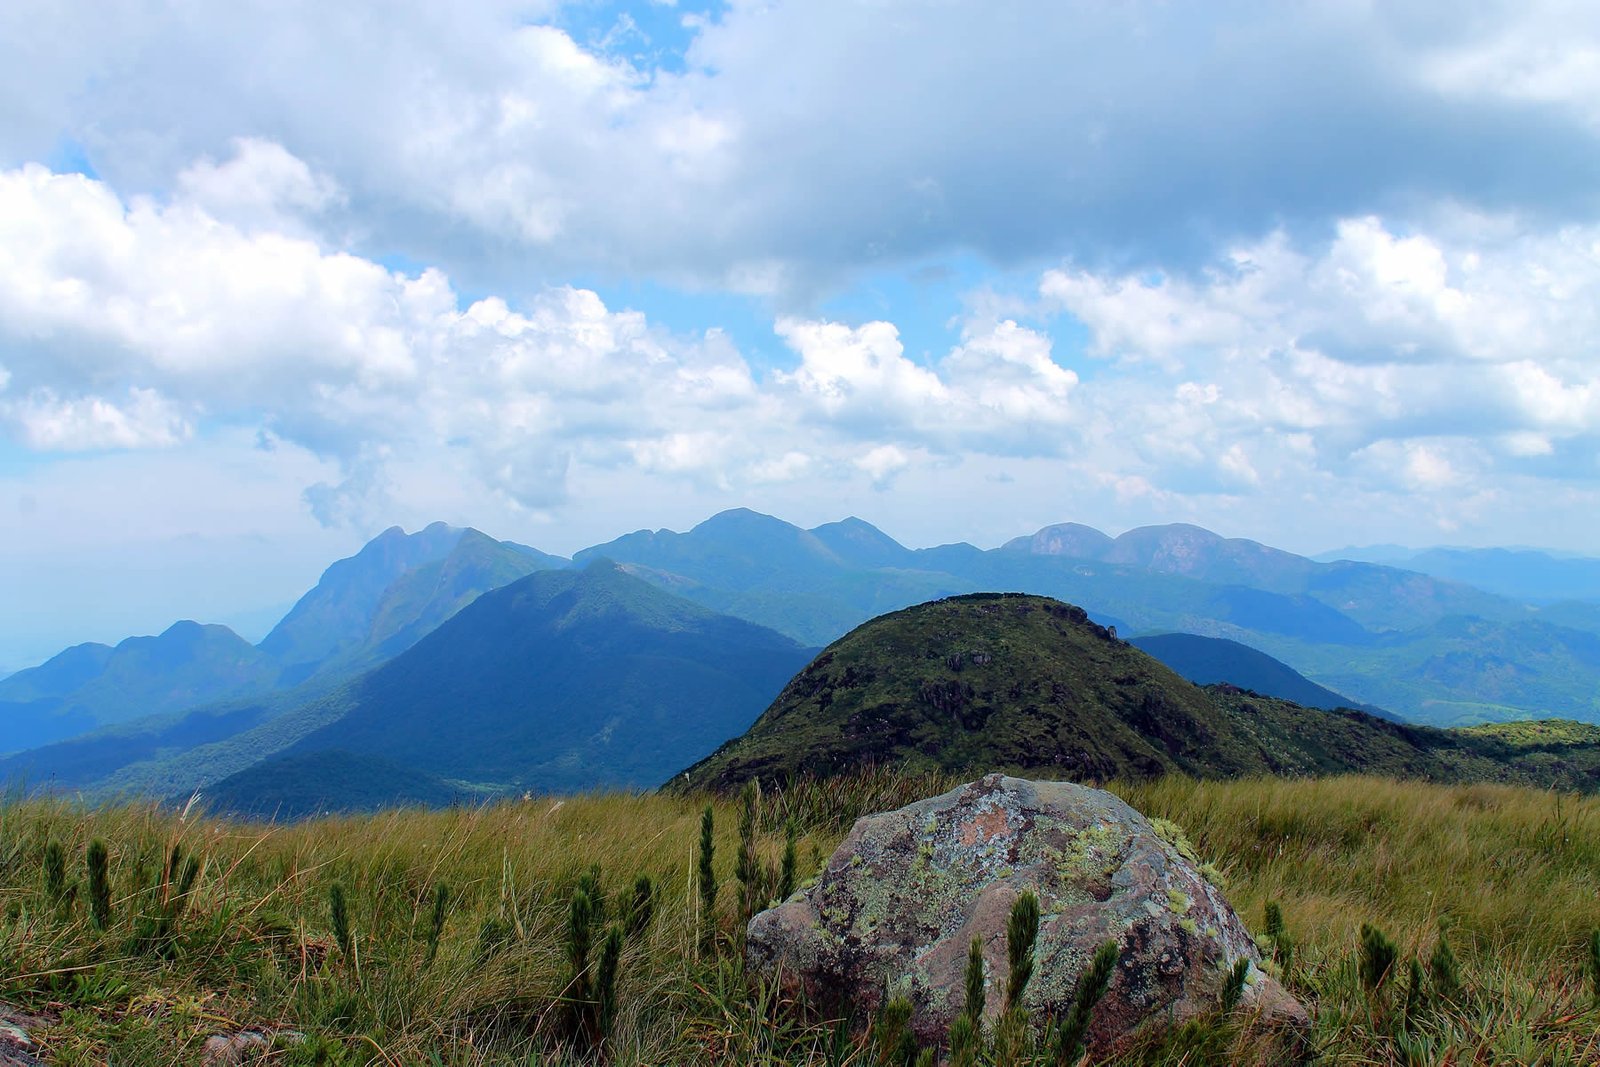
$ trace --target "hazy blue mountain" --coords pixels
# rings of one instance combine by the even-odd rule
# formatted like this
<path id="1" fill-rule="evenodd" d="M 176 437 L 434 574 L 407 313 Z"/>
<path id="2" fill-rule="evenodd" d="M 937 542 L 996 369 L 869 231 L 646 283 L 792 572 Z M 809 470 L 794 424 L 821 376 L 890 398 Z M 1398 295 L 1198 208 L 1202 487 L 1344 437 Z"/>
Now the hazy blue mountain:
<path id="1" fill-rule="evenodd" d="M 485 592 L 499 588 L 536 571 L 566 567 L 569 561 L 523 546 L 498 541 L 474 529 L 463 529 L 448 554 L 404 571 L 387 586 L 371 611 L 371 620 L 362 639 L 321 662 L 312 677 L 348 677 L 404 651 Z"/>
<path id="2" fill-rule="evenodd" d="M 806 643 L 825 643 L 876 615 L 953 593 L 1000 589 L 1050 596 L 1084 606 L 1098 622 L 1114 622 L 1125 634 L 1178 631 L 1234 640 L 1272 655 L 1317 682 L 1360 701 L 1424 721 L 1449 722 L 1575 714 L 1600 717 L 1572 698 L 1585 684 L 1600 689 L 1600 663 L 1541 651 L 1541 642 L 1553 636 L 1564 646 L 1580 639 L 1543 628 L 1600 632 L 1600 613 L 1564 606 L 1541 621 L 1524 603 L 1419 571 L 1352 561 L 1322 563 L 1245 539 L 1229 538 L 1186 524 L 1139 528 L 1113 538 L 1080 523 L 1051 526 L 988 552 L 964 543 L 910 551 L 857 518 L 806 531 L 768 516 L 737 510 L 716 516 L 685 533 L 643 531 L 576 555 L 579 560 L 604 554 L 620 560 L 637 576 L 701 604 L 778 629 Z M 1492 673 L 1440 668 L 1465 650 L 1462 638 L 1441 625 L 1460 617 L 1490 622 L 1518 672 L 1518 684 L 1506 685 Z M 1467 689 L 1485 680 L 1501 698 L 1471 701 Z M 1453 679 L 1446 693 L 1427 693 L 1424 686 L 1444 677 Z"/>
<path id="3" fill-rule="evenodd" d="M 158 758 L 250 728 L 311 699 L 408 648 L 479 595 L 541 569 L 567 566 L 567 560 L 522 545 L 496 541 L 477 531 L 435 524 L 412 536 L 392 527 L 355 555 L 335 563 L 261 644 L 254 648 L 224 627 L 180 623 L 158 638 L 133 638 L 114 648 L 98 644 L 76 645 L 41 665 L 0 680 L 0 713 L 7 727 L 0 753 L 47 747 L 22 761 L 0 761 L 0 773 L 19 773 L 23 763 L 33 778 L 74 786 L 114 772 L 118 767 Z M 192 723 L 177 722 L 174 713 L 197 712 Z"/>
<path id="4" fill-rule="evenodd" d="M 1563 600 L 1600 600 L 1600 558 L 1566 557 L 1531 549 L 1486 548 L 1478 549 L 1436 547 L 1416 551 L 1400 565 L 1426 574 L 1470 584 L 1503 596 L 1539 603 Z"/>
<path id="5" fill-rule="evenodd" d="M 837 558 L 849 566 L 869 568 L 914 568 L 918 564 L 914 553 L 869 523 L 854 517 L 850 518 L 816 527 L 808 532 L 832 551 Z"/>
<path id="6" fill-rule="evenodd" d="M 257 700 L 245 700 L 205 705 L 197 709 L 147 717 L 99 729 L 91 728 L 67 739 L 46 743 L 0 758 L 0 781 L 53 790 L 84 790 L 111 777 L 127 767 L 178 756 L 200 747 L 233 738 L 286 711 L 270 697 Z"/>
<path id="7" fill-rule="evenodd" d="M 709 611 L 633 577 L 605 560 L 581 570 L 541 571 L 478 598 L 404 653 L 352 681 L 256 723 L 241 733 L 122 767 L 90 784 L 97 790 L 159 796 L 188 795 L 273 757 L 341 750 L 381 759 L 439 778 L 464 794 L 650 785 L 744 729 L 808 657 L 811 651 L 775 632 Z M 335 796 L 325 783 L 308 783 L 319 804 Z"/>
<path id="8" fill-rule="evenodd" d="M 1190 682 L 1204 686 L 1224 683 L 1310 708 L 1324 709 L 1352 708 L 1385 718 L 1395 718 L 1391 713 L 1371 705 L 1362 704 L 1313 682 L 1273 657 L 1235 641 L 1192 634 L 1171 633 L 1135 637 L 1129 643 L 1157 659 Z"/>
<path id="9" fill-rule="evenodd" d="M 978 587 L 963 578 L 922 568 L 903 570 L 884 567 L 882 560 L 896 560 L 915 567 L 916 554 L 904 551 L 891 539 L 860 519 L 849 519 L 810 531 L 745 508 L 716 514 L 684 534 L 666 530 L 637 532 L 574 554 L 577 565 L 602 557 L 626 565 L 632 574 L 704 606 L 776 629 L 806 644 L 820 644 L 883 611 Z"/>
<path id="10" fill-rule="evenodd" d="M 70 737 L 95 728 L 166 713 L 271 687 L 278 671 L 271 660 L 226 627 L 183 621 L 156 636 L 128 638 L 113 648 L 101 645 L 82 645 L 66 650 L 43 665 L 19 672 L 0 683 L 0 713 L 6 722 L 5 749 L 12 752 Z"/>
<path id="11" fill-rule="evenodd" d="M 491 788 L 558 790 L 652 785 L 748 726 L 789 678 L 810 658 L 810 651 L 771 630 L 706 610 L 627 574 L 610 562 L 596 560 L 583 570 L 540 572 L 482 597 L 404 654 L 370 674 L 351 690 L 344 713 L 288 750 L 289 754 L 339 749 L 374 755 L 445 778 Z"/>
<path id="12" fill-rule="evenodd" d="M 1416 548 L 1387 545 L 1349 546 L 1312 557 L 1319 561 L 1351 560 L 1385 564 L 1467 584 L 1509 598 L 1545 606 L 1564 601 L 1600 602 L 1600 558 L 1524 547 L 1471 548 L 1443 546 Z"/>
<path id="13" fill-rule="evenodd" d="M 285 680 L 291 684 L 310 676 L 324 662 L 340 654 L 353 651 L 367 640 L 379 606 L 392 583 L 407 572 L 447 556 L 460 540 L 465 531 L 437 522 L 409 536 L 398 526 L 387 529 L 367 543 L 357 554 L 331 564 L 318 581 L 260 643 L 259 649 L 283 665 Z"/>
<path id="14" fill-rule="evenodd" d="M 1076 557 L 1227 586 L 1241 586 L 1284 595 L 1312 597 L 1370 629 L 1409 629 L 1461 613 L 1511 621 L 1524 615 L 1519 605 L 1469 585 L 1396 568 L 1352 561 L 1323 563 L 1241 538 L 1225 538 L 1202 528 L 1186 524 L 1140 527 L 1111 539 L 1087 527 L 1070 524 L 1046 528 L 1031 538 L 1016 538 L 1001 550 L 1059 557 L 1092 551 Z"/>

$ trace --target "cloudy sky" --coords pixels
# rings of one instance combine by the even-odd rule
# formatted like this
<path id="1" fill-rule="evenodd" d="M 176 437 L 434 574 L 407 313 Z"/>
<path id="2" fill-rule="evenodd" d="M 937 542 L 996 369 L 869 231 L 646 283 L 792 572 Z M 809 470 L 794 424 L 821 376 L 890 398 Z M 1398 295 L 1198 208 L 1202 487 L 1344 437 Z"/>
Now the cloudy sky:
<path id="1" fill-rule="evenodd" d="M 1307 553 L 1353 543 L 1532 544 L 1600 554 L 1600 9 L 1588 2 L 1193 4 L 1059 0 L 673 0 L 438 3 L 9 0 L 0 7 L 0 604 L 0 669 L 20 667 L 78 639 L 112 640 L 187 616 L 255 627 L 380 528 L 442 519 L 563 553 L 641 527 L 682 527 L 741 504 L 809 525 L 857 513 L 912 546 L 966 539 L 986 547 L 1053 521 L 1078 520 L 1114 532 L 1150 522 L 1189 521 Z"/>

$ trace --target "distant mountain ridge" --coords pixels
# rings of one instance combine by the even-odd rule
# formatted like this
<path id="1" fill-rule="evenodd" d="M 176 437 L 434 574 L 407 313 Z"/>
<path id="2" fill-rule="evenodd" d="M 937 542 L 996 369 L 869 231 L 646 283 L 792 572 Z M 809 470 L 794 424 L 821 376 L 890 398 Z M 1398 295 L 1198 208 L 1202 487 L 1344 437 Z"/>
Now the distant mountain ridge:
<path id="1" fill-rule="evenodd" d="M 7 723 L 4 750 L 15 751 L 61 740 L 99 726 L 125 722 L 132 718 L 166 713 L 270 687 L 278 673 L 275 663 L 226 627 L 181 621 L 157 636 L 128 638 L 114 647 L 97 644 L 76 645 L 36 668 L 23 670 L 0 682 L 0 714 Z"/>
<path id="2" fill-rule="evenodd" d="M 120 768 L 97 782 L 102 790 L 157 796 L 185 795 L 231 778 L 231 805 L 243 804 L 239 775 L 266 760 L 299 760 L 279 767 L 326 767 L 310 756 L 340 750 L 428 775 L 465 797 L 516 791 L 646 787 L 746 727 L 813 652 L 786 637 L 738 619 L 714 613 L 636 579 L 607 561 L 596 561 L 583 570 L 539 571 L 477 599 L 407 651 L 340 688 L 237 734 L 165 757 Z M 332 782 L 286 782 L 272 787 L 313 806 L 345 795 Z M 347 775 L 352 796 L 371 797 L 384 783 L 365 781 L 354 763 Z M 265 782 L 255 773 L 241 780 Z"/>
<path id="3" fill-rule="evenodd" d="M 1316 560 L 1346 559 L 1373 562 L 1420 572 L 1432 576 L 1467 583 L 1498 595 L 1538 603 L 1552 603 L 1571 600 L 1600 601 L 1600 558 L 1561 555 L 1532 549 L 1434 547 L 1414 550 L 1390 544 L 1360 548 L 1354 547 L 1321 554 Z"/>
<path id="4" fill-rule="evenodd" d="M 989 551 L 962 543 L 912 550 L 855 516 L 807 529 L 746 509 L 733 509 L 682 532 L 641 530 L 576 554 L 577 565 L 610 558 L 627 574 L 708 609 L 776 630 L 805 645 L 822 646 L 874 616 L 941 597 L 987 590 L 1019 590 L 1081 604 L 1093 619 L 1128 636 L 1174 632 L 1247 646 L 1358 706 L 1388 708 L 1418 722 L 1471 723 L 1557 715 L 1600 721 L 1600 605 L 1572 601 L 1536 607 L 1451 580 L 1362 561 L 1321 562 L 1185 524 L 1137 528 L 1114 538 L 1077 522 L 1053 525 Z M 290 720 L 307 723 L 352 680 L 404 652 L 484 594 L 539 571 L 573 566 L 567 559 L 437 522 L 411 535 L 391 527 L 350 558 L 335 562 L 254 650 L 221 627 L 199 627 L 208 640 L 179 640 L 189 629 L 111 647 L 85 644 L 0 681 L 0 712 L 10 725 L 9 742 L 66 784 L 97 780 L 133 764 L 163 765 L 193 748 L 232 744 L 228 732 L 284 734 Z M 0 774 L 18 763 L 0 758 Z"/>
<path id="5" fill-rule="evenodd" d="M 210 728 L 193 732 L 163 721 L 167 715 L 205 708 L 213 722 L 261 721 L 291 704 L 328 689 L 405 650 L 482 593 L 541 569 L 566 566 L 568 561 L 522 545 L 496 541 L 477 531 L 436 523 L 413 535 L 394 527 L 377 536 L 354 556 L 335 562 L 257 647 L 224 626 L 179 622 L 156 637 L 131 637 L 114 647 L 98 644 L 75 645 L 43 664 L 0 679 L 0 714 L 8 725 L 0 755 L 83 737 L 98 729 L 151 719 L 151 728 L 138 735 L 115 729 L 100 748 L 158 751 L 178 737 L 210 736 Z M 100 766 L 116 753 L 93 752 L 96 743 L 75 748 L 69 761 L 76 766 Z"/>

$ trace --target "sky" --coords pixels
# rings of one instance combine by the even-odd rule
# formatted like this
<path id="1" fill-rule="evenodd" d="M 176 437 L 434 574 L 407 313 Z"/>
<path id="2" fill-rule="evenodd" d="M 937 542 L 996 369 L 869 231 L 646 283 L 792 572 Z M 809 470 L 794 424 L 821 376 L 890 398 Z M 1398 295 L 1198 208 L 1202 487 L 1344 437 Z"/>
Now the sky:
<path id="1" fill-rule="evenodd" d="M 1600 555 L 1600 6 L 1586 2 L 1190 4 L 1064 0 L 718 0 L 402 2 L 11 0 L 0 6 L 0 605 L 0 671 L 26 666 L 73 642 L 156 632 L 178 618 L 230 622 L 254 638 L 327 566 L 385 527 L 443 520 L 564 554 L 638 528 L 685 528 L 726 507 L 747 506 L 808 526 L 856 514 L 913 547 L 963 540 L 987 547 L 1053 522 L 1080 521 L 1111 532 L 1177 520 L 1307 553 L 1353 544 L 1525 544 Z"/>

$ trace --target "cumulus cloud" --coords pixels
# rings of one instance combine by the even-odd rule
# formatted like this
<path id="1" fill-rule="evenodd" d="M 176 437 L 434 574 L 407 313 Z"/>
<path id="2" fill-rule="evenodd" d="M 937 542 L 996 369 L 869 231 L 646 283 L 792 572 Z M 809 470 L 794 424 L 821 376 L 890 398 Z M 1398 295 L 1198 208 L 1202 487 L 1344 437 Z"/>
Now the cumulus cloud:
<path id="1" fill-rule="evenodd" d="M 201 423 L 255 427 L 267 442 L 287 441 L 338 463 L 343 476 L 308 487 L 305 502 L 320 520 L 363 525 L 394 505 L 392 469 L 424 455 L 443 456 L 474 483 L 534 510 L 564 502 L 572 470 L 623 467 L 713 489 L 860 473 L 880 486 L 913 462 L 974 448 L 1026 454 L 1060 445 L 1037 430 L 1064 426 L 1075 375 L 1053 362 L 1048 338 L 1008 320 L 974 327 L 936 367 L 910 361 L 892 324 L 783 319 L 775 327 L 799 361 L 760 378 L 725 334 L 673 335 L 635 311 L 611 309 L 593 290 L 552 286 L 514 305 L 498 295 L 466 301 L 439 270 L 405 273 L 296 237 L 211 215 L 217 174 L 209 162 L 196 170 L 200 199 L 121 198 L 103 182 L 32 165 L 0 173 L 0 338 L 10 354 L 0 416 L 17 442 L 40 451 L 165 447 L 188 441 Z M 316 173 L 275 146 L 240 146 L 239 159 L 277 178 L 243 188 L 286 191 L 292 204 L 328 188 Z M 245 199 L 253 209 L 278 204 L 275 194 Z"/>
<path id="2" fill-rule="evenodd" d="M 1342 220 L 1328 242 L 1301 246 L 1281 231 L 1231 250 L 1219 265 L 1195 275 L 1112 275 L 1072 268 L 1047 271 L 1039 286 L 1044 305 L 1068 313 L 1091 330 L 1090 351 L 1131 373 L 1141 365 L 1182 380 L 1169 423 L 1210 454 L 1226 456 L 1258 434 L 1307 435 L 1327 469 L 1340 471 L 1350 456 L 1381 441 L 1407 441 L 1404 464 L 1387 464 L 1397 480 L 1416 488 L 1443 489 L 1461 482 L 1445 473 L 1456 469 L 1424 439 L 1499 439 L 1506 453 L 1527 459 L 1553 457 L 1548 474 L 1570 475 L 1569 457 L 1554 457 L 1553 440 L 1600 441 L 1600 345 L 1600 227 L 1566 226 L 1547 231 L 1462 211 L 1440 213 L 1431 232 L 1401 232 L 1376 216 Z"/>
<path id="3" fill-rule="evenodd" d="M 668 67 L 643 66 L 556 28 L 564 4 L 503 0 L 467 5 L 242 2 L 195 11 L 135 0 L 92 4 L 19 0 L 0 11 L 0 93 L 11 105 L 0 131 L 0 164 L 39 160 L 73 141 L 119 189 L 156 193 L 184 184 L 219 217 L 239 221 L 293 186 L 304 208 L 332 210 L 366 248 L 432 263 L 493 292 L 598 268 L 792 299 L 842 284 L 851 271 L 964 249 L 1002 262 L 1071 251 L 1084 262 L 1198 263 L 1217 240 L 1454 200 L 1490 211 L 1596 214 L 1600 158 L 1593 56 L 1600 53 L 1600 18 L 1591 5 L 1553 2 L 1500 6 L 1463 20 L 1452 5 L 1203 5 L 1036 0 L 1005 5 L 831 0 L 731 3 L 715 18 L 692 19 L 689 47 Z M 312 188 L 288 160 L 308 160 L 331 184 Z M 193 163 L 223 156 L 240 144 L 235 163 Z"/>

